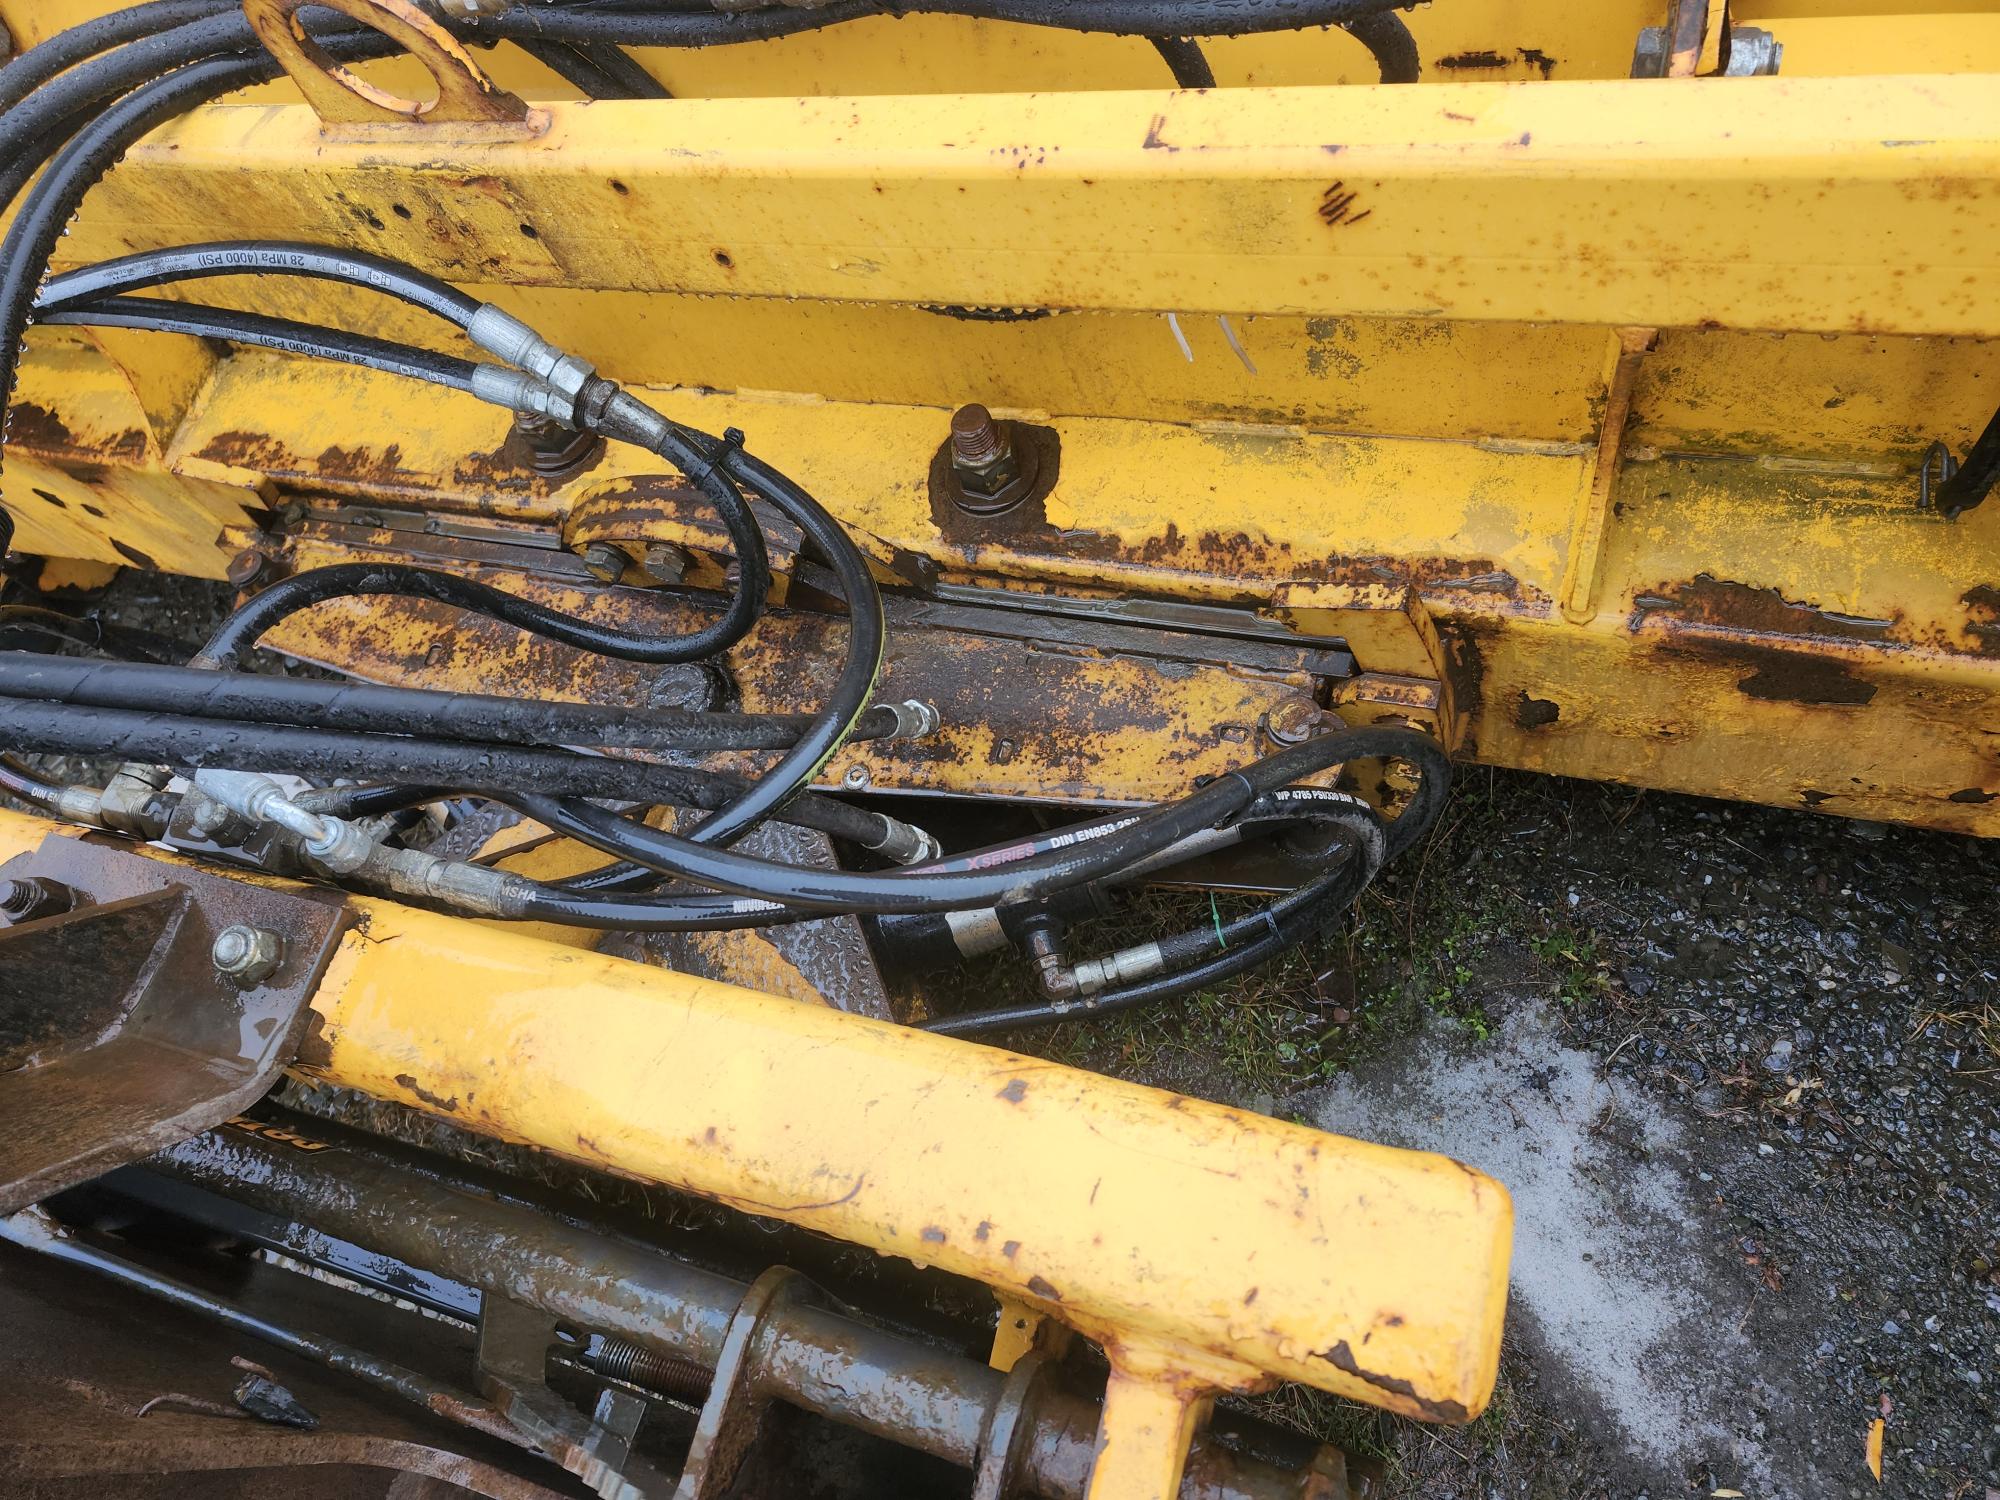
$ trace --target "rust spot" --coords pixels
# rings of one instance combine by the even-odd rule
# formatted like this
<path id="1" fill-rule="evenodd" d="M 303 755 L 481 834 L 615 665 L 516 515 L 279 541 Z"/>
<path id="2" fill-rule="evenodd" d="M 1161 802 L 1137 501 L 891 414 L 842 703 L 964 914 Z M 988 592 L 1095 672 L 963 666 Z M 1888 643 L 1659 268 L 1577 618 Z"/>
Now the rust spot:
<path id="1" fill-rule="evenodd" d="M 1962 789 L 1951 793 L 1947 799 L 1953 803 L 1970 804 L 1982 804 L 1990 802 L 2000 795 L 1976 787 Z"/>
<path id="2" fill-rule="evenodd" d="M 1243 1306 L 1249 1306 L 1254 1304 L 1258 1297 L 1260 1289 L 1257 1287 L 1251 1287 L 1242 1299 Z"/>
<path id="3" fill-rule="evenodd" d="M 1162 133 L 1165 123 L 1165 114 L 1154 114 L 1142 142 L 1142 149 L 1174 151 L 1179 149 L 1163 141 Z"/>
<path id="4" fill-rule="evenodd" d="M 1410 1381 L 1399 1377 L 1386 1376 L 1364 1369 L 1355 1359 L 1347 1342 L 1341 1339 L 1328 1350 L 1318 1352 L 1317 1356 L 1342 1371 L 1384 1391 L 1404 1397 L 1414 1403 L 1429 1419 L 1462 1424 L 1470 1419 L 1464 1405 L 1455 1401 L 1437 1401 L 1419 1395 Z"/>
<path id="5" fill-rule="evenodd" d="M 431 1107 L 447 1112 L 456 1112 L 459 1106 L 456 1097 L 442 1097 L 425 1088 L 414 1076 L 405 1073 L 396 1075 L 394 1081 L 408 1092 Z"/>
<path id="6" fill-rule="evenodd" d="M 8 443 L 31 446 L 69 448 L 75 446 L 68 428 L 52 410 L 30 402 L 22 402 L 7 408 L 5 414 Z"/>
<path id="7" fill-rule="evenodd" d="M 733 258 L 725 249 L 717 248 L 712 251 L 712 259 L 718 266 L 726 270 L 732 270 L 736 267 Z"/>
<path id="8" fill-rule="evenodd" d="M 1358 196 L 1357 190 L 1347 189 L 1343 180 L 1335 180 L 1322 193 L 1317 212 L 1322 222 L 1330 227 L 1346 224 L 1351 225 L 1368 217 L 1373 210 L 1352 211 Z"/>
<path id="9" fill-rule="evenodd" d="M 67 503 L 56 495 L 38 487 L 31 487 L 32 493 L 46 502 L 58 508 L 67 509 Z"/>
<path id="10" fill-rule="evenodd" d="M 975 1227 L 974 1238 L 976 1242 L 985 1242 L 989 1237 L 992 1226 L 990 1221 L 983 1220 Z"/>
<path id="11" fill-rule="evenodd" d="M 609 179 L 609 185 L 613 192 L 620 196 L 629 196 L 631 192 L 629 186 L 619 179 Z"/>
<path id="12" fill-rule="evenodd" d="M 1004 1257 L 1011 1260 L 1016 1256 L 1022 1243 L 1017 1240 L 1009 1240 L 1003 1243 L 1002 1252 Z"/>
<path id="13" fill-rule="evenodd" d="M 1025 1096 L 1028 1089 L 1024 1079 L 1016 1078 L 1009 1081 L 1002 1089 L 997 1092 L 996 1097 L 1015 1103 L 1020 1102 Z"/>
<path id="14" fill-rule="evenodd" d="M 1034 1295 L 1047 1300 L 1061 1302 L 1063 1296 L 1054 1286 L 1041 1276 L 1036 1275 L 1030 1277 L 1027 1283 L 1027 1290 Z"/>
<path id="15" fill-rule="evenodd" d="M 1800 793 L 1800 800 L 1802 804 L 1810 808 L 1817 807 L 1835 795 L 1817 790 L 1805 790 Z"/>
<path id="16" fill-rule="evenodd" d="M 111 542 L 112 547 L 129 562 L 136 566 L 149 571 L 158 571 L 158 564 L 146 553 L 115 538 Z"/>
<path id="17" fill-rule="evenodd" d="M 1635 630 L 1654 612 L 1671 612 L 1687 623 L 1757 634 L 1883 642 L 1890 637 L 1896 621 L 1846 615 L 1787 599 L 1775 588 L 1760 588 L 1716 578 L 1705 573 L 1684 584 L 1668 586 L 1636 599 L 1631 625 Z"/>
<path id="18" fill-rule="evenodd" d="M 1522 62 L 1539 70 L 1544 79 L 1551 77 L 1559 61 L 1538 48 L 1523 47 L 1517 50 L 1517 55 Z"/>
<path id="19" fill-rule="evenodd" d="M 1517 726 L 1526 729 L 1541 728 L 1557 721 L 1561 715 L 1559 705 L 1550 700 L 1533 698 L 1524 690 L 1519 693 L 1513 717 Z"/>
<path id="20" fill-rule="evenodd" d="M 1449 71 L 1497 69 L 1509 66 L 1510 59 L 1495 50 L 1479 49 L 1460 52 L 1437 59 L 1436 66 Z"/>
<path id="21" fill-rule="evenodd" d="M 947 1234 L 942 1228 L 935 1226 L 925 1226 L 920 1232 L 920 1237 L 925 1243 L 942 1244 L 947 1242 Z"/>
<path id="22" fill-rule="evenodd" d="M 715 1143 L 719 1137 L 716 1126 L 710 1125 L 705 1128 L 703 1138 L 706 1143 Z"/>
<path id="23" fill-rule="evenodd" d="M 1866 706 L 1876 694 L 1876 686 L 1853 675 L 1842 662 L 1765 647 L 1735 647 L 1730 658 L 1755 669 L 1737 684 L 1738 691 L 1755 699 L 1812 705 Z"/>

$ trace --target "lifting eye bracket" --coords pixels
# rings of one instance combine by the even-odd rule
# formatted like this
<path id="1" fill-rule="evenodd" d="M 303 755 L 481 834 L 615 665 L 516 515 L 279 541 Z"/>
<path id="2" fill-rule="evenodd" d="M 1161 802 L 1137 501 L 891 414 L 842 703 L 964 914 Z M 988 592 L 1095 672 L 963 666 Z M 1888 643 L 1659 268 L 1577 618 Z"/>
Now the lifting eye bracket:
<path id="1" fill-rule="evenodd" d="M 243 0 L 243 11 L 268 52 L 277 60 L 321 119 L 323 131 L 378 127 L 444 127 L 481 138 L 511 139 L 538 135 L 547 129 L 548 115 L 491 82 L 461 43 L 408 0 Z M 392 94 L 339 64 L 306 32 L 297 15 L 308 3 L 332 9 L 395 40 L 431 73 L 439 92 L 426 102 Z"/>

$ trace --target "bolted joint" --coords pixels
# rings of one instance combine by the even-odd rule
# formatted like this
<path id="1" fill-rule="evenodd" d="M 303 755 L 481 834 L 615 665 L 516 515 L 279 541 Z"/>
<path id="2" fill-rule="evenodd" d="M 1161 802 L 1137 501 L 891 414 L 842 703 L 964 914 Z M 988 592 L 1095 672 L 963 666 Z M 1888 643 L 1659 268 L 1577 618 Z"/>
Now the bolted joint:
<path id="1" fill-rule="evenodd" d="M 622 578 L 629 564 L 629 557 L 619 546 L 606 541 L 595 541 L 587 544 L 581 554 L 584 567 L 591 577 L 604 584 L 615 584 Z"/>
<path id="2" fill-rule="evenodd" d="M 1270 739 L 1281 745 L 1297 745 L 1313 737 L 1320 727 L 1322 716 L 1319 707 L 1308 697 L 1298 696 L 1285 699 L 1272 707 L 1264 717 L 1264 729 Z"/>
<path id="3" fill-rule="evenodd" d="M 239 590 L 246 590 L 255 587 L 266 578 L 271 569 L 270 559 L 262 552 L 254 548 L 247 548 L 238 552 L 231 560 L 226 569 L 226 578 L 231 586 Z"/>
<path id="4" fill-rule="evenodd" d="M 0 916 L 12 922 L 26 922 L 71 911 L 78 903 L 77 893 L 67 885 L 45 877 L 30 876 L 0 881 Z"/>
<path id="5" fill-rule="evenodd" d="M 684 580 L 692 564 L 692 558 L 686 548 L 669 541 L 659 541 L 648 544 L 644 551 L 642 563 L 644 572 L 657 583 L 667 586 L 678 585 Z"/>
<path id="6" fill-rule="evenodd" d="M 581 463 L 598 443 L 595 434 L 568 426 L 549 415 L 516 412 L 513 424 L 513 431 L 526 455 L 530 467 L 539 473 L 554 475 L 563 473 Z"/>
<path id="7" fill-rule="evenodd" d="M 970 514 L 985 516 L 1002 514 L 1019 504 L 1033 490 L 1039 466 L 1034 446 L 1018 447 L 1013 438 L 1012 424 L 995 420 L 985 406 L 974 403 L 961 407 L 952 414 L 948 454 L 957 505 Z"/>
<path id="8" fill-rule="evenodd" d="M 243 988 L 255 987 L 275 973 L 283 960 L 284 945 L 281 936 L 269 930 L 245 924 L 235 924 L 223 929 L 215 938 L 211 952 L 211 960 L 217 972 Z"/>

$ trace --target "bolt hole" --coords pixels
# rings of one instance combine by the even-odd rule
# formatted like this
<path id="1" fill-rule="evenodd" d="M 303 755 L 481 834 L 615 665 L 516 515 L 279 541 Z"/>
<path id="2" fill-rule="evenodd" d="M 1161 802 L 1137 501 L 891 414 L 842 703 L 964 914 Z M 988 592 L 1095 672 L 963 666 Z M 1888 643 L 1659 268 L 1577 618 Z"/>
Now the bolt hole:
<path id="1" fill-rule="evenodd" d="M 734 269 L 735 263 L 729 253 L 721 249 L 715 249 L 713 253 L 713 258 L 716 264 L 725 269 Z"/>
<path id="2" fill-rule="evenodd" d="M 529 239 L 534 240 L 539 238 L 538 232 L 529 224 L 523 223 L 518 226 L 520 234 Z"/>
<path id="3" fill-rule="evenodd" d="M 401 203 L 394 203 L 392 207 L 392 213 L 400 219 L 407 221 L 413 218 L 411 210 Z"/>
<path id="4" fill-rule="evenodd" d="M 610 186 L 615 193 L 621 196 L 630 196 L 631 189 L 622 181 L 615 179 L 610 179 Z"/>

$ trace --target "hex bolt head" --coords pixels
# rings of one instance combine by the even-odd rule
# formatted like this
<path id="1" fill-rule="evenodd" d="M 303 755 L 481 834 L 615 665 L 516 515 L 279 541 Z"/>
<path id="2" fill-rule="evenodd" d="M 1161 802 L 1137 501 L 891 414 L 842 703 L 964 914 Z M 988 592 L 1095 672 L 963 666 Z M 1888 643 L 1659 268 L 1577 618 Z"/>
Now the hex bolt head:
<path id="1" fill-rule="evenodd" d="M 249 988 L 260 984 L 277 970 L 283 958 L 283 939 L 275 932 L 245 924 L 234 924 L 217 933 L 211 952 L 211 959 L 216 971 L 241 987 Z"/>
<path id="2" fill-rule="evenodd" d="M 1267 735 L 1278 744 L 1291 745 L 1301 743 L 1311 737 L 1319 727 L 1322 712 L 1309 698 L 1293 697 L 1276 704 L 1266 713 L 1264 726 Z"/>
<path id="3" fill-rule="evenodd" d="M 14 922 L 30 921 L 67 912 L 77 904 L 76 892 L 60 882 L 41 877 L 30 876 L 0 881 L 0 916 Z"/>
<path id="4" fill-rule="evenodd" d="M 660 584 L 670 586 L 682 583 L 693 561 L 687 550 L 676 543 L 663 541 L 648 544 L 643 555 L 643 567 L 648 576 Z"/>
<path id="5" fill-rule="evenodd" d="M 622 549 L 609 542 L 599 541 L 588 544 L 582 555 L 585 570 L 594 578 L 603 583 L 616 583 L 625 571 L 629 560 Z"/>

